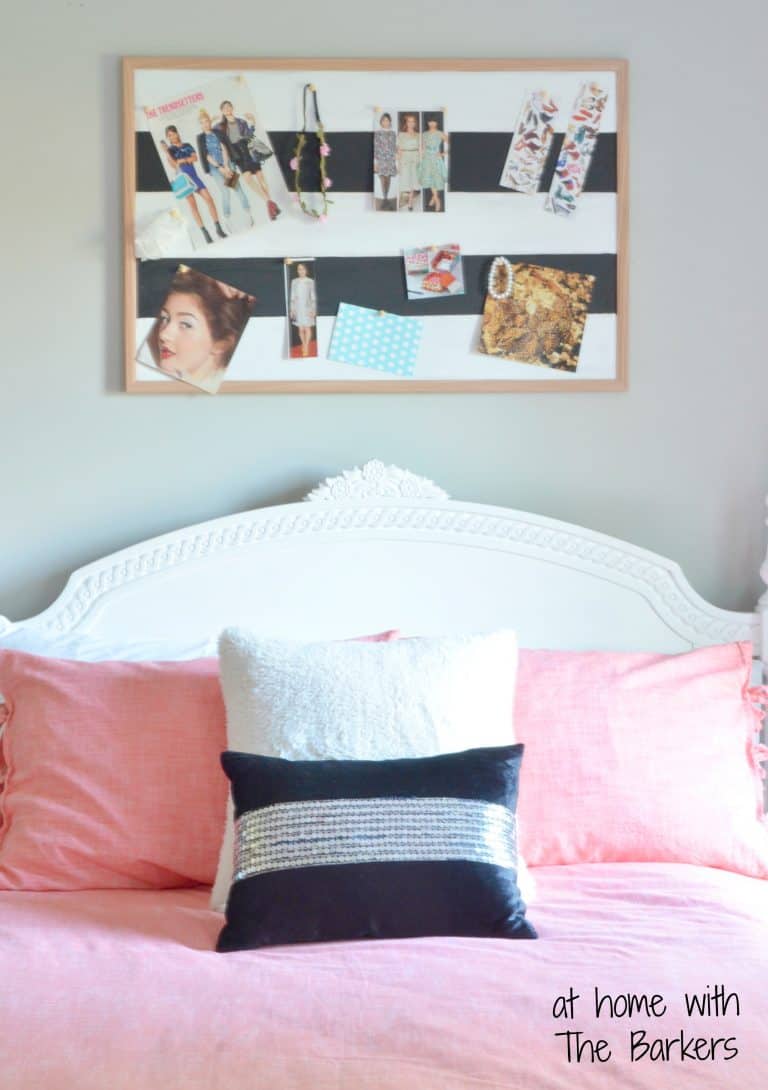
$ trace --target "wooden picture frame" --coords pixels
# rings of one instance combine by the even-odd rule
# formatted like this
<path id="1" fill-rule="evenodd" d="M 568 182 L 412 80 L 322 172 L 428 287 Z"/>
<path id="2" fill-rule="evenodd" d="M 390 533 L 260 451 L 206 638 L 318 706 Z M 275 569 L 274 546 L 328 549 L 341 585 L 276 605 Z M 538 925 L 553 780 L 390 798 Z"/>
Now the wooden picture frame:
<path id="1" fill-rule="evenodd" d="M 123 184 L 125 385 L 127 393 L 197 394 L 198 388 L 136 362 L 136 353 L 158 308 L 158 282 L 181 262 L 245 290 L 242 270 L 258 272 L 255 310 L 247 328 L 251 347 L 239 345 L 219 393 L 616 392 L 628 388 L 628 176 L 627 61 L 619 60 L 215 58 L 127 57 L 123 59 Z M 360 195 L 337 194 L 327 223 L 320 226 L 290 206 L 274 232 L 267 227 L 209 247 L 139 262 L 135 238 L 150 209 L 175 205 L 168 181 L 166 193 L 141 190 L 151 156 L 159 161 L 156 147 L 140 127 L 149 88 L 164 88 L 154 99 L 213 81 L 242 78 L 256 99 L 285 178 L 286 141 L 300 128 L 300 93 L 305 83 L 315 83 L 334 158 L 328 160 L 330 174 L 342 167 L 351 136 L 361 148 L 362 133 L 372 145 L 372 129 L 346 130 L 336 107 L 351 87 L 362 89 L 354 108 L 371 113 L 386 94 L 395 107 L 407 107 L 401 88 L 413 87 L 414 107 L 446 109 L 453 160 L 475 140 L 495 141 L 494 148 L 511 143 L 523 91 L 554 84 L 563 99 L 556 132 L 563 132 L 572 111 L 572 88 L 600 74 L 609 82 L 614 132 L 604 132 L 606 172 L 616 188 L 595 193 L 585 191 L 581 238 L 586 238 L 594 219 L 597 250 L 574 251 L 573 218 L 543 213 L 546 185 L 534 197 L 498 187 L 492 197 L 446 186 L 446 210 L 435 225 L 427 216 L 361 219 Z M 468 294 L 462 314 L 447 315 L 444 300 L 431 300 L 415 311 L 402 286 L 402 305 L 386 307 L 392 312 L 426 314 L 423 350 L 434 378 L 420 373 L 421 358 L 412 378 L 393 378 L 324 358 L 306 362 L 276 357 L 277 317 L 285 326 L 286 314 L 260 314 L 259 299 L 269 276 L 268 296 L 275 296 L 271 277 L 283 279 L 282 259 L 299 255 L 318 258 L 319 293 L 318 320 L 328 335 L 336 310 L 322 311 L 324 287 L 328 305 L 335 305 L 335 272 L 346 262 L 362 261 L 371 270 L 380 256 L 364 238 L 362 256 L 355 249 L 355 239 L 384 226 L 397 239 L 380 261 L 389 261 L 388 284 L 392 284 L 392 257 L 413 244 L 415 230 L 421 229 L 423 245 L 459 242 L 466 257 Z M 521 247 L 506 247 L 511 260 L 552 255 L 552 266 L 592 268 L 599 257 L 607 310 L 599 315 L 601 353 L 581 374 L 494 358 L 477 351 L 485 271 L 495 251 L 481 246 L 493 228 L 503 243 L 521 239 Z M 503 132 L 489 130 L 498 113 L 480 118 L 477 132 L 464 125 L 473 103 L 506 97 L 508 123 Z M 351 270 L 341 281 L 358 285 L 352 303 L 380 309 L 375 289 L 365 297 L 366 277 L 353 275 Z M 508 223 L 488 217 L 488 208 L 518 209 Z M 546 245 L 532 246 L 539 222 Z M 556 137 L 548 164 L 553 171 L 559 145 Z M 485 172 L 505 166 L 495 158 L 484 165 Z M 276 132 L 272 117 L 292 118 Z M 585 329 L 599 328 L 590 308 Z M 610 249 L 600 249 L 603 240 L 614 241 Z M 252 345 L 264 343 L 263 356 Z M 156 179 L 159 162 L 150 165 Z M 279 97 L 279 110 L 269 103 Z"/>

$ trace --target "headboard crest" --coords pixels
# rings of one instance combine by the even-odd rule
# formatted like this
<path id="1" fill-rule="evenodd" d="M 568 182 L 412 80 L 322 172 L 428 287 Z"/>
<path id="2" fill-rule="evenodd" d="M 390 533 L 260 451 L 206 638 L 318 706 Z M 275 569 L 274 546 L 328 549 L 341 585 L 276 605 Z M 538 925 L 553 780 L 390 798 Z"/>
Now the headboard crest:
<path id="1" fill-rule="evenodd" d="M 303 498 L 308 502 L 323 501 L 392 499 L 400 498 L 430 500 L 444 500 L 450 498 L 447 492 L 430 480 L 394 465 L 387 466 L 379 460 L 370 460 L 361 467 L 343 471 L 340 475 L 329 477 Z"/>

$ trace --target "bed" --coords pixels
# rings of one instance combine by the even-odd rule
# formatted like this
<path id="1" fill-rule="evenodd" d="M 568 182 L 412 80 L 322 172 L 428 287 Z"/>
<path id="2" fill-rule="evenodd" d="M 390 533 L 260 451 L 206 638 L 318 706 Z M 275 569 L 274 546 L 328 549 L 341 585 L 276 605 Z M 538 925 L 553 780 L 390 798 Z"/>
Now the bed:
<path id="1" fill-rule="evenodd" d="M 764 994 L 768 959 L 768 881 L 715 867 L 660 861 L 535 866 L 536 891 L 529 909 L 540 935 L 536 943 L 449 937 L 286 946 L 221 955 L 214 948 L 222 917 L 210 908 L 208 888 L 0 892 L 0 1082 L 5 1090 L 213 1090 L 235 1086 L 258 1090 L 464 1090 L 471 1088 L 546 1090 L 585 1085 L 611 1087 L 764 1087 L 768 1073 Z M 215 633 L 234 622 L 281 639 L 332 640 L 394 627 L 414 636 L 514 627 L 522 647 L 674 654 L 742 640 L 761 648 L 761 616 L 718 609 L 697 596 L 675 564 L 621 541 L 533 514 L 451 500 L 431 482 L 377 462 L 326 482 L 304 502 L 233 515 L 136 545 L 76 571 L 51 607 L 25 623 L 0 622 L 0 646 L 65 657 L 190 658 L 213 651 Z"/>

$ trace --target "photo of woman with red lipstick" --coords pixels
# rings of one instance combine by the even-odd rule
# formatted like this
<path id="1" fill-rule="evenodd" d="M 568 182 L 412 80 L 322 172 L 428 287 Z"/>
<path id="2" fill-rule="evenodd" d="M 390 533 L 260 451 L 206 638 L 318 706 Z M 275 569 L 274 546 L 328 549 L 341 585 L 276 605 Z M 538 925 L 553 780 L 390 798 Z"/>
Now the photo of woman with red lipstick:
<path id="1" fill-rule="evenodd" d="M 210 393 L 217 392 L 255 304 L 254 297 L 181 264 L 177 269 L 152 327 L 137 356 L 139 362 Z"/>

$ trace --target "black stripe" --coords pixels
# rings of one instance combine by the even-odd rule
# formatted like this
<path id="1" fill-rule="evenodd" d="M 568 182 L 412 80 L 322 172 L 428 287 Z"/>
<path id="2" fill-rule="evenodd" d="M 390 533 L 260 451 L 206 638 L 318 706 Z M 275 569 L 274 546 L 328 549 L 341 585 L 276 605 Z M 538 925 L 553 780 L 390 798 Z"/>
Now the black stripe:
<path id="1" fill-rule="evenodd" d="M 499 186 L 499 180 L 508 151 L 511 133 L 471 132 L 451 133 L 450 184 L 451 191 L 472 193 L 501 192 L 514 196 L 512 192 Z M 339 132 L 326 135 L 333 152 L 326 165 L 336 192 L 372 192 L 373 133 Z M 584 190 L 593 193 L 613 193 L 617 190 L 616 134 L 599 134 Z M 138 192 L 168 192 L 168 180 L 150 133 L 139 131 L 136 135 L 137 187 Z M 269 134 L 279 163 L 290 188 L 293 189 L 293 174 L 288 165 L 293 155 L 296 137 L 294 132 L 274 131 Z M 317 188 L 317 162 L 315 138 L 311 135 L 303 163 L 302 188 L 309 192 Z M 563 138 L 562 134 L 556 134 L 539 187 L 540 192 L 548 191 Z M 188 141 L 197 134 L 185 134 Z M 199 173 L 205 177 L 202 167 L 198 166 Z"/>
<path id="2" fill-rule="evenodd" d="M 514 806 L 523 747 L 520 743 L 508 746 L 480 748 L 426 758 L 402 758 L 386 760 L 290 760 L 231 751 L 222 752 L 221 763 L 231 781 L 236 817 L 247 811 L 281 803 L 326 800 L 355 800 L 385 797 L 428 798 L 447 797 Z"/>
<path id="3" fill-rule="evenodd" d="M 430 300 L 407 300 L 403 264 L 399 257 L 320 257 L 314 260 L 320 315 L 336 315 L 340 301 L 408 315 L 468 315 L 481 313 L 486 292 L 487 274 L 493 255 L 469 255 L 464 257 L 466 295 Z M 256 296 L 255 317 L 282 316 L 285 312 L 283 260 L 279 258 L 210 258 L 191 261 L 191 265 L 208 275 Z M 612 254 L 522 255 L 506 254 L 512 262 L 520 261 L 596 276 L 589 313 L 616 313 L 616 256 Z M 154 317 L 161 306 L 171 277 L 180 260 L 137 262 L 139 317 Z"/>
<path id="4" fill-rule="evenodd" d="M 505 133 L 458 133 L 452 140 L 452 158 L 450 162 L 450 189 L 457 192 L 512 192 L 499 186 L 499 180 L 508 152 L 511 136 Z M 615 193 L 617 189 L 616 134 L 599 135 L 584 187 L 584 192 L 601 193 Z M 539 192 L 548 192 L 565 134 L 555 134 L 539 185 Z"/>
<path id="5" fill-rule="evenodd" d="M 405 938 L 426 935 L 472 936 L 517 939 L 536 939 L 536 929 L 524 918 L 525 907 L 516 884 L 516 871 L 491 865 L 456 861 L 418 862 L 413 861 L 313 867 L 274 872 L 237 881 L 232 885 L 227 906 L 227 922 L 216 943 L 219 952 L 258 948 L 267 945 L 374 938 Z"/>

